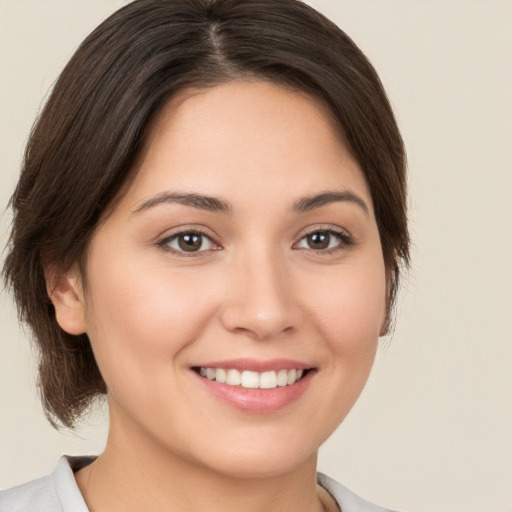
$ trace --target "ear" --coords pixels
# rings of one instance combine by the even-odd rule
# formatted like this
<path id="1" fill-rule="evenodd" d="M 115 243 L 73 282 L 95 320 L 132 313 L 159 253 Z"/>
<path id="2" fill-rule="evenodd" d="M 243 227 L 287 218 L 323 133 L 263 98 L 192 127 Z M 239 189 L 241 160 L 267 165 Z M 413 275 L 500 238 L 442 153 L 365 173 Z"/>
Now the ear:
<path id="1" fill-rule="evenodd" d="M 69 334 L 75 335 L 79 335 L 86 332 L 86 324 L 84 296 L 79 273 L 77 269 L 73 269 L 67 272 L 62 272 L 54 265 L 49 266 L 45 266 L 45 275 L 48 294 L 54 306 L 56 315 L 56 319 L 60 327 Z"/>

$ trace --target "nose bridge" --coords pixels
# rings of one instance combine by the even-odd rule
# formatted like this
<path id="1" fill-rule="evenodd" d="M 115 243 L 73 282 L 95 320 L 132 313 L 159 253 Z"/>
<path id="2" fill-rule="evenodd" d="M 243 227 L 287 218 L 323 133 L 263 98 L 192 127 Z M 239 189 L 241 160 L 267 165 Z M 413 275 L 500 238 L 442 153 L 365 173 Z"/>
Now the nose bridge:
<path id="1" fill-rule="evenodd" d="M 273 248 L 259 243 L 258 248 L 252 247 L 238 253 L 232 263 L 227 301 L 224 305 L 222 317 L 225 325 L 230 331 L 242 331 L 259 339 L 269 338 L 297 327 L 300 317 L 293 292 L 292 274 L 287 264 L 285 256 Z"/>

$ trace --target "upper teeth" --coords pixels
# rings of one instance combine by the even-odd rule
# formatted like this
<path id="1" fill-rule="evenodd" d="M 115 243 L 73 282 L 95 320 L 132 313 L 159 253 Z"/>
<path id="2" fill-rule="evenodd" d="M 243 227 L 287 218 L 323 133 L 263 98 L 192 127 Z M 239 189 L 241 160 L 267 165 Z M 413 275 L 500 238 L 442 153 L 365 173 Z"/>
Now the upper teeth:
<path id="1" fill-rule="evenodd" d="M 241 372 L 235 369 L 208 368 L 200 367 L 199 371 L 200 375 L 211 380 L 215 380 L 220 383 L 224 383 L 233 386 L 240 386 L 244 388 L 257 389 L 272 389 L 279 386 L 281 387 L 293 384 L 303 376 L 303 369 L 297 369 L 273 371 L 260 372 L 245 370 Z"/>

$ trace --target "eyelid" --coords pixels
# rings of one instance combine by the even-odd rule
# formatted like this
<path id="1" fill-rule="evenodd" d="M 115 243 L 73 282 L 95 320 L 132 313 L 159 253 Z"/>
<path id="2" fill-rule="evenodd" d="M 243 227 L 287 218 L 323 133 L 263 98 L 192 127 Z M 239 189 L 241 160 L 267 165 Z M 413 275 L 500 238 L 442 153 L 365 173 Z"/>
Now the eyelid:
<path id="1" fill-rule="evenodd" d="M 222 247 L 217 241 L 215 237 L 204 228 L 195 226 L 181 226 L 159 238 L 157 245 L 163 250 L 169 253 L 183 257 L 195 257 L 203 255 L 214 250 L 218 250 Z M 199 235 L 208 239 L 213 244 L 214 248 L 188 252 L 179 250 L 172 248 L 169 244 L 172 240 L 183 234 L 192 234 Z"/>
<path id="2" fill-rule="evenodd" d="M 307 228 L 302 232 L 297 241 L 293 245 L 293 247 L 299 250 L 306 250 L 321 254 L 328 254 L 356 245 L 356 242 L 351 234 L 346 230 L 337 226 L 329 225 L 314 225 Z M 310 235 L 318 232 L 333 234 L 341 240 L 339 244 L 329 249 L 324 249 L 302 248 L 296 247 L 303 239 Z"/>
<path id="3" fill-rule="evenodd" d="M 159 238 L 157 245 L 163 250 L 169 253 L 182 257 L 195 257 L 204 255 L 209 252 L 216 251 L 222 248 L 221 244 L 217 241 L 217 237 L 204 227 L 200 226 L 189 225 L 177 227 Z M 292 246 L 293 249 L 310 251 L 319 254 L 328 254 L 354 246 L 356 242 L 350 233 L 346 229 L 328 224 L 326 225 L 314 225 L 306 227 L 298 237 L 296 242 Z M 169 245 L 170 241 L 183 234 L 194 234 L 199 235 L 208 239 L 214 247 L 190 252 L 174 249 Z M 323 249 L 301 248 L 297 246 L 303 239 L 312 234 L 319 232 L 328 233 L 337 237 L 341 240 L 335 247 Z"/>
<path id="4" fill-rule="evenodd" d="M 346 229 L 334 224 L 325 224 L 322 223 L 318 224 L 312 224 L 305 227 L 301 230 L 297 236 L 298 240 L 310 234 L 317 232 L 333 232 L 344 236 L 348 238 L 353 238 L 352 234 Z"/>

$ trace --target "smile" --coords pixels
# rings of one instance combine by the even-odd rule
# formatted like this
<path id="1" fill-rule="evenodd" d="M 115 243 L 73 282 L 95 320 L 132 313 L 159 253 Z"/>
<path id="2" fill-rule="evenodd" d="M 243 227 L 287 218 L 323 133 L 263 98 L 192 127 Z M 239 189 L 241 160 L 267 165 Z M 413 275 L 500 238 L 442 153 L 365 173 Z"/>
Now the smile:
<path id="1" fill-rule="evenodd" d="M 293 385 L 305 375 L 304 369 L 284 369 L 260 372 L 247 370 L 241 371 L 237 369 L 213 368 L 199 367 L 196 371 L 203 377 L 209 380 L 235 387 L 239 387 L 247 389 L 274 389 L 278 387 L 284 387 Z"/>
<path id="2" fill-rule="evenodd" d="M 278 411 L 290 406 L 301 398 L 306 392 L 318 371 L 317 367 L 306 362 L 288 359 L 270 359 L 264 360 L 252 358 L 243 358 L 226 360 L 209 361 L 190 368 L 197 381 L 201 384 L 202 388 L 225 404 L 244 413 L 266 414 Z"/>

